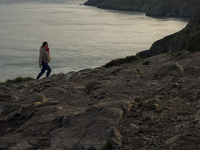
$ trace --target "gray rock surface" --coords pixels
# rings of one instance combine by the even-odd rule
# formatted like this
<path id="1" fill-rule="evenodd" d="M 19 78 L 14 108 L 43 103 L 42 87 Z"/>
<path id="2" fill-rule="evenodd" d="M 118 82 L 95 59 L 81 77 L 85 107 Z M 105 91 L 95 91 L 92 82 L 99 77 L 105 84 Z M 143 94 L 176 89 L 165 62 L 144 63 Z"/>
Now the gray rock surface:
<path id="1" fill-rule="evenodd" d="M 188 52 L 186 56 L 184 52 L 174 56 L 164 54 L 155 56 L 144 60 L 137 60 L 133 62 L 117 66 L 107 68 L 101 67 L 93 69 L 87 69 L 80 71 L 66 74 L 62 73 L 39 80 L 33 80 L 21 83 L 10 84 L 6 86 L 0 86 L 0 149 L 15 150 L 31 150 L 35 149 L 42 150 L 89 150 L 94 149 L 99 150 L 109 148 L 116 150 L 135 149 L 172 149 L 181 150 L 185 149 L 189 150 L 200 148 L 200 125 L 199 121 L 200 99 L 200 59 L 200 52 L 190 53 Z M 162 68 L 166 66 L 166 71 Z M 144 63 L 148 60 L 148 64 Z"/>

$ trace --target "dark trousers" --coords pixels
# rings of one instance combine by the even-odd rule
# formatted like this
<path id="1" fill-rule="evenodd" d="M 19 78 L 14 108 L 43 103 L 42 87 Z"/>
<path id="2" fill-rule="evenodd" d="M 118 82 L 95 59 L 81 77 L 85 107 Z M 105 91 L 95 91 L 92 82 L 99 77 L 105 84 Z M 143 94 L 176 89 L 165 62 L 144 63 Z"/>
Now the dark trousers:
<path id="1" fill-rule="evenodd" d="M 38 75 L 37 78 L 38 79 L 44 74 L 45 70 L 47 70 L 46 77 L 48 77 L 49 76 L 51 72 L 51 68 L 49 67 L 48 63 L 42 62 L 42 67 L 41 71 Z"/>

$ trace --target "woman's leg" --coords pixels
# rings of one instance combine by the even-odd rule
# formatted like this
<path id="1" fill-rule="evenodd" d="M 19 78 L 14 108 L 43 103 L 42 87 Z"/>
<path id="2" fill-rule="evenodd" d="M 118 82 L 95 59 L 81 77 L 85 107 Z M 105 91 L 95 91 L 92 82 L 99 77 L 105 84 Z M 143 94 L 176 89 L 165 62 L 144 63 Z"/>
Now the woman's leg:
<path id="1" fill-rule="evenodd" d="M 51 71 L 51 69 L 49 65 L 47 64 L 49 63 L 42 62 L 42 65 L 45 70 L 47 70 L 46 77 L 48 77 L 50 75 Z"/>
<path id="2" fill-rule="evenodd" d="M 38 74 L 37 79 L 38 79 L 42 76 L 45 71 L 46 69 L 47 71 L 46 77 L 48 77 L 49 76 L 51 72 L 51 68 L 49 67 L 48 63 L 42 62 L 42 67 L 44 68 L 42 68 L 40 73 Z"/>
<path id="3" fill-rule="evenodd" d="M 37 79 L 38 79 L 42 76 L 45 71 L 45 70 L 44 66 L 41 70 L 42 71 L 38 74 Z"/>
<path id="4" fill-rule="evenodd" d="M 46 77 L 48 77 L 50 75 L 51 71 L 51 69 L 49 65 L 47 63 L 46 70 L 47 70 Z"/>

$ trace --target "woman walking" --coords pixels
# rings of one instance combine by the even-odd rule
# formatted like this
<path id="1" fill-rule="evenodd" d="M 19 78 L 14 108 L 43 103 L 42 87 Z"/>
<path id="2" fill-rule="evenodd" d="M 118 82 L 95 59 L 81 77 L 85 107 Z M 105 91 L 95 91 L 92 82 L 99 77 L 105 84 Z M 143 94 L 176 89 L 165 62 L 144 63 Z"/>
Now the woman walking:
<path id="1" fill-rule="evenodd" d="M 47 70 L 46 77 L 48 77 L 50 75 L 51 71 L 51 69 L 49 65 L 48 64 L 50 61 L 51 60 L 50 55 L 48 44 L 47 42 L 43 42 L 43 43 L 40 49 L 39 63 L 39 67 L 42 68 L 40 73 L 38 74 L 37 79 L 38 79 L 44 74 L 45 70 Z"/>

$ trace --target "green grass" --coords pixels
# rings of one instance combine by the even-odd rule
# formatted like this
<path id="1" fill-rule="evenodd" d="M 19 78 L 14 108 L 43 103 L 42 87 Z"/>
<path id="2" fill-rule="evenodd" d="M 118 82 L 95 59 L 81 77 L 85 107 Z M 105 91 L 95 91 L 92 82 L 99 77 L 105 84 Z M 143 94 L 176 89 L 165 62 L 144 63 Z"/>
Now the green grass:
<path id="1" fill-rule="evenodd" d="M 34 80 L 33 79 L 32 77 L 18 77 L 14 79 L 9 79 L 4 82 L 0 82 L 0 85 L 7 85 L 12 83 L 16 83 L 25 82 L 30 80 Z"/>
<path id="2" fill-rule="evenodd" d="M 129 63 L 133 62 L 140 59 L 138 56 L 128 56 L 124 58 L 119 58 L 111 61 L 109 62 L 105 65 L 102 67 L 108 68 L 114 66 L 118 66 L 122 64 Z"/>
<path id="3" fill-rule="evenodd" d="M 112 150 L 112 143 L 110 139 L 109 138 L 103 146 L 102 145 L 102 150 Z"/>

